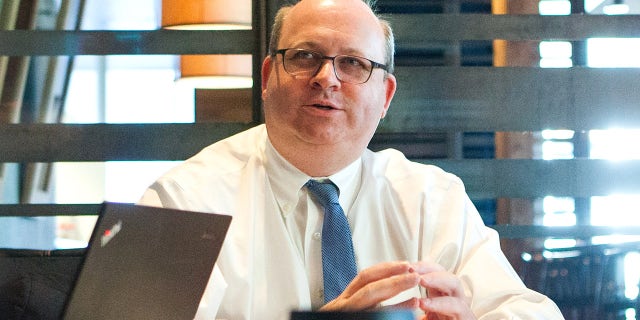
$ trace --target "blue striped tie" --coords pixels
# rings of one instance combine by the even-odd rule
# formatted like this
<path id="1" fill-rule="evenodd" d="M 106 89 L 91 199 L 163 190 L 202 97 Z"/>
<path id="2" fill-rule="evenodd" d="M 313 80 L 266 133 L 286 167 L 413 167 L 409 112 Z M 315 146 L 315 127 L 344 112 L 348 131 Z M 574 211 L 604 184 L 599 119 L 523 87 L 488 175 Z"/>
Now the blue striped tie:
<path id="1" fill-rule="evenodd" d="M 346 287 L 353 279 L 357 273 L 357 269 L 354 254 L 350 228 L 345 215 L 338 201 L 338 188 L 331 181 L 321 182 L 310 180 L 306 184 L 307 188 L 315 198 L 324 208 L 324 217 L 322 233 L 322 255 L 324 286 L 324 298 L 326 303 L 334 299 L 343 292 Z"/>

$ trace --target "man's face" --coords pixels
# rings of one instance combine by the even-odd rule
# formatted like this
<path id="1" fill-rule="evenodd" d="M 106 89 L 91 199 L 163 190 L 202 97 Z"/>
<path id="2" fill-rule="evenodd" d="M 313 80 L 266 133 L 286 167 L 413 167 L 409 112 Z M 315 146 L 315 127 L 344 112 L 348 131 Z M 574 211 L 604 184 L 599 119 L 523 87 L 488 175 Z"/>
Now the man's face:
<path id="1" fill-rule="evenodd" d="M 302 78 L 291 75 L 284 70 L 281 53 L 272 58 L 267 58 L 263 65 L 263 93 L 265 120 L 270 137 L 276 148 L 284 143 L 290 145 L 301 143 L 308 145 L 329 146 L 346 146 L 359 155 L 369 142 L 380 120 L 385 114 L 395 90 L 395 78 L 391 75 L 385 78 L 385 72 L 378 68 L 374 69 L 368 81 L 362 84 L 345 83 L 336 78 L 331 60 L 325 60 L 317 74 Z M 379 23 L 361 0 L 304 0 L 294 7 L 285 19 L 278 49 L 295 48 L 312 50 L 326 56 L 345 55 L 361 56 L 383 64 L 385 60 L 385 40 Z"/>

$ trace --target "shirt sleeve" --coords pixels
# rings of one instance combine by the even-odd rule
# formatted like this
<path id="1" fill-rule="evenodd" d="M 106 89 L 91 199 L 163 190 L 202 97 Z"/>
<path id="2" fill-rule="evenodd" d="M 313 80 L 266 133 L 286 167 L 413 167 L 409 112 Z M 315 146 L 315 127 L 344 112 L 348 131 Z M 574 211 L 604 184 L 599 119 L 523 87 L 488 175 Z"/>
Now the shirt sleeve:
<path id="1" fill-rule="evenodd" d="M 564 319 L 557 307 L 549 298 L 535 291 L 526 288 L 500 249 L 498 235 L 495 230 L 482 226 L 477 227 L 484 228 L 479 242 L 463 257 L 458 272 L 467 292 L 472 293 L 472 309 L 479 319 Z"/>
<path id="2" fill-rule="evenodd" d="M 471 309 L 479 320 L 500 319 L 564 319 L 556 304 L 547 297 L 530 289 L 525 286 L 504 255 L 501 249 L 497 232 L 485 226 L 478 212 L 467 195 L 461 181 L 455 176 L 447 188 L 432 190 L 426 207 L 429 212 L 426 217 L 425 234 L 430 234 L 431 245 L 424 245 L 429 251 L 424 253 L 458 276 L 462 282 L 466 293 L 471 299 Z"/>
<path id="3" fill-rule="evenodd" d="M 198 211 L 200 208 L 195 207 L 189 203 L 185 193 L 178 184 L 172 180 L 165 178 L 161 178 L 152 184 L 143 194 L 137 204 L 143 205 L 169 208 L 181 210 L 193 210 Z"/>

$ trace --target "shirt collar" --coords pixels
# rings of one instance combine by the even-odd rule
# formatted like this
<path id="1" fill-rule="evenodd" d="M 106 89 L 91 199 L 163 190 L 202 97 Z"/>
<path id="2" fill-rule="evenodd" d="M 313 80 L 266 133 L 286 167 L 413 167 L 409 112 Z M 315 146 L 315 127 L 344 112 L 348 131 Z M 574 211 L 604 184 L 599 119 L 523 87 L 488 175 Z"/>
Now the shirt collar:
<path id="1" fill-rule="evenodd" d="M 348 213 L 354 201 L 360 187 L 362 164 L 361 158 L 359 158 L 340 171 L 326 178 L 330 179 L 339 189 L 339 202 L 346 214 Z"/>
<path id="2" fill-rule="evenodd" d="M 265 167 L 273 193 L 281 210 L 285 204 L 293 204 L 297 202 L 299 197 L 299 192 L 310 177 L 291 164 L 276 151 L 268 138 L 265 150 Z"/>
<path id="3" fill-rule="evenodd" d="M 269 178 L 270 184 L 277 202 L 282 210 L 284 204 L 290 204 L 297 203 L 300 194 L 299 193 L 307 181 L 312 178 L 298 169 L 290 163 L 275 150 L 275 149 L 268 138 L 264 154 L 266 155 L 265 164 L 266 171 Z M 350 209 L 355 199 L 356 194 L 360 187 L 362 165 L 361 158 L 359 158 L 338 172 L 328 177 L 314 177 L 313 179 L 319 180 L 330 179 L 340 189 L 339 201 L 346 213 Z"/>

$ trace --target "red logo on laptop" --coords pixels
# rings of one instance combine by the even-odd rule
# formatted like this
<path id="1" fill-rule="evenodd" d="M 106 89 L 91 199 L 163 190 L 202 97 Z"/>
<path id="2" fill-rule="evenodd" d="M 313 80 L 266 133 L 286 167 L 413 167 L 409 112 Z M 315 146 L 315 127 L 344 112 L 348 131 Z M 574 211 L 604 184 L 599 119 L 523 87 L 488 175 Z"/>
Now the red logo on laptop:
<path id="1" fill-rule="evenodd" d="M 123 221 L 119 220 L 118 221 L 114 226 L 109 229 L 105 230 L 102 236 L 101 237 L 101 247 L 107 246 L 106 245 L 122 228 L 122 222 Z"/>

